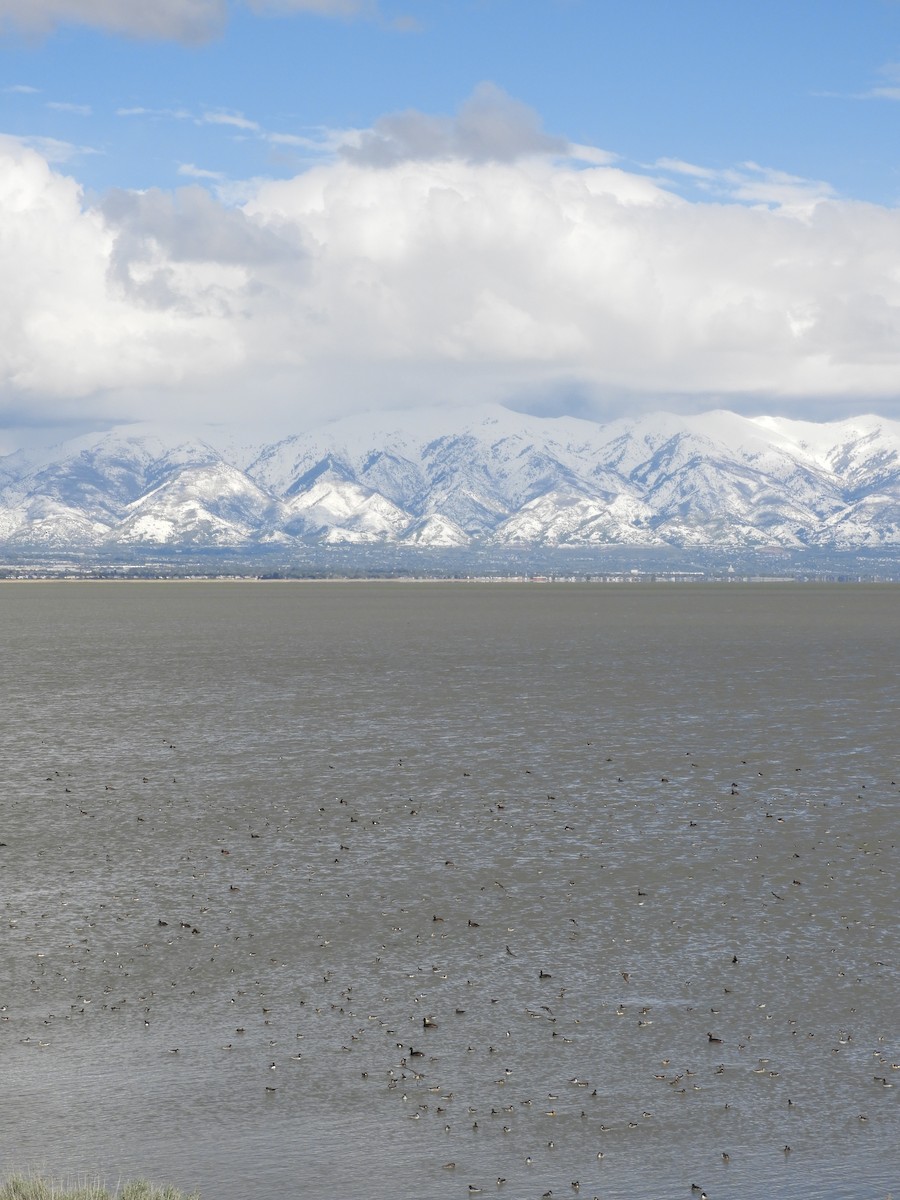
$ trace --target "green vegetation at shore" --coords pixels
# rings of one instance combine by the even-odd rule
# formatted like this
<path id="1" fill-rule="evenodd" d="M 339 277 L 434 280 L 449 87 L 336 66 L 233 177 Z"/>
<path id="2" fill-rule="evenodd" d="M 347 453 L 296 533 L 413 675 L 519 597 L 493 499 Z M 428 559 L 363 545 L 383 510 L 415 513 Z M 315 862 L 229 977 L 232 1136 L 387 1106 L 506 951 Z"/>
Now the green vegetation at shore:
<path id="1" fill-rule="evenodd" d="M 112 1190 L 100 1182 L 86 1182 L 73 1185 L 56 1183 L 39 1177 L 15 1175 L 0 1185 L 0 1200 L 199 1200 L 199 1192 L 188 1196 L 172 1186 L 156 1186 L 143 1180 L 125 1182 Z"/>

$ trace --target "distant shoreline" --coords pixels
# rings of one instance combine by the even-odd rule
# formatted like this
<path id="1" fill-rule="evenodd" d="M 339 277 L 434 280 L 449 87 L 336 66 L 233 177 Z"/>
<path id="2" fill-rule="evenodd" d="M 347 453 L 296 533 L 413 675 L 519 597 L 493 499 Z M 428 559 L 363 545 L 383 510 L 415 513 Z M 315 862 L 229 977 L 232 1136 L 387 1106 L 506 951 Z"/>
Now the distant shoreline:
<path id="1" fill-rule="evenodd" d="M 289 576 L 283 577 L 200 575 L 179 576 L 91 575 L 41 574 L 0 577 L 0 584 L 39 584 L 54 583 L 77 584 L 277 584 L 351 585 L 360 584 L 401 585 L 444 585 L 465 586 L 478 585 L 583 586 L 646 586 L 697 585 L 754 586 L 769 584 L 782 584 L 832 586 L 888 586 L 900 583 L 900 577 L 859 577 L 817 576 L 813 577 L 745 575 L 725 576 L 688 576 L 656 574 L 583 578 L 563 577 L 475 576 L 471 577 L 377 576 Z"/>

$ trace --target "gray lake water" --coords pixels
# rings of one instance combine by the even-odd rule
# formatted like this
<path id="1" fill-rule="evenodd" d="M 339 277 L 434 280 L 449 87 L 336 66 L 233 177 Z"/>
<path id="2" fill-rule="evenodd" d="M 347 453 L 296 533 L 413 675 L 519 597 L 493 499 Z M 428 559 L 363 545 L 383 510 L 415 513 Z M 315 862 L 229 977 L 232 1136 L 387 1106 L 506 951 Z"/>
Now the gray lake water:
<path id="1" fill-rule="evenodd" d="M 890 586 L 2 583 L 0 595 L 4 679 L 0 881 L 0 1173 L 36 1168 L 58 1176 L 153 1177 L 217 1200 L 454 1200 L 477 1188 L 504 1197 L 684 1197 L 819 1197 L 881 1200 L 900 1188 L 899 681 L 900 590 Z"/>

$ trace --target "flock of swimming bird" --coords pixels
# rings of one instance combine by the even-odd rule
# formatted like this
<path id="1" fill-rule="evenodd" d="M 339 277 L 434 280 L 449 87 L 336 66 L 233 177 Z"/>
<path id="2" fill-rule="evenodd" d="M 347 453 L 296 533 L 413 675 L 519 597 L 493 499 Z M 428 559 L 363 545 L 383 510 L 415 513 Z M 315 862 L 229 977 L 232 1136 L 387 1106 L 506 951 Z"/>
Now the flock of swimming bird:
<path id="1" fill-rule="evenodd" d="M 318 787 L 294 778 L 290 756 L 276 768 L 289 784 L 277 799 L 262 795 L 245 779 L 225 799 L 203 781 L 201 748 L 158 738 L 133 778 L 122 763 L 52 765 L 1 830 L 6 940 L 0 1032 L 4 1044 L 51 1053 L 60 1044 L 74 1068 L 114 1048 L 128 1071 L 162 1072 L 174 1097 L 201 1084 L 228 1111 L 264 1125 L 283 1107 L 297 1115 L 297 1154 L 310 1101 L 356 1126 L 358 1139 L 393 1127 L 397 1154 L 419 1157 L 434 1197 L 505 1191 L 524 1197 L 614 1196 L 619 1163 L 639 1178 L 644 1160 L 662 1175 L 667 1157 L 688 1197 L 726 1196 L 742 1158 L 792 1161 L 821 1151 L 822 1123 L 851 1138 L 898 1120 L 900 1029 L 880 1003 L 896 982 L 896 937 L 871 921 L 866 889 L 896 887 L 894 844 L 882 833 L 861 842 L 857 821 L 864 805 L 896 802 L 896 781 L 881 777 L 820 790 L 808 766 L 778 768 L 734 756 L 724 774 L 689 751 L 639 778 L 615 754 L 585 740 L 568 776 L 520 747 L 514 767 L 486 756 L 451 766 L 411 750 L 351 763 L 318 751 Z M 41 1099 L 28 1085 L 33 1059 L 13 1061 L 22 1093 Z M 52 814 L 52 831 L 33 837 L 34 810 Z M 17 1148 L 0 1137 L 7 1160 Z"/>

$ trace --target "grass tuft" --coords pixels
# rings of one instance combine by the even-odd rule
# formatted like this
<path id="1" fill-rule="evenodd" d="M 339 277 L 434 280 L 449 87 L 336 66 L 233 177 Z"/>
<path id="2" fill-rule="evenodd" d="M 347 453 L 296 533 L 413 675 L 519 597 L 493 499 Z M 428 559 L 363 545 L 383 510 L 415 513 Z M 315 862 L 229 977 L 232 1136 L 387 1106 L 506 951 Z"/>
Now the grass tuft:
<path id="1" fill-rule="evenodd" d="M 171 1186 L 156 1186 L 144 1180 L 128 1181 L 111 1191 L 101 1182 L 84 1182 L 73 1185 L 65 1185 L 36 1176 L 14 1175 L 0 1185 L 0 1200 L 200 1200 L 199 1193 L 185 1194 Z"/>

